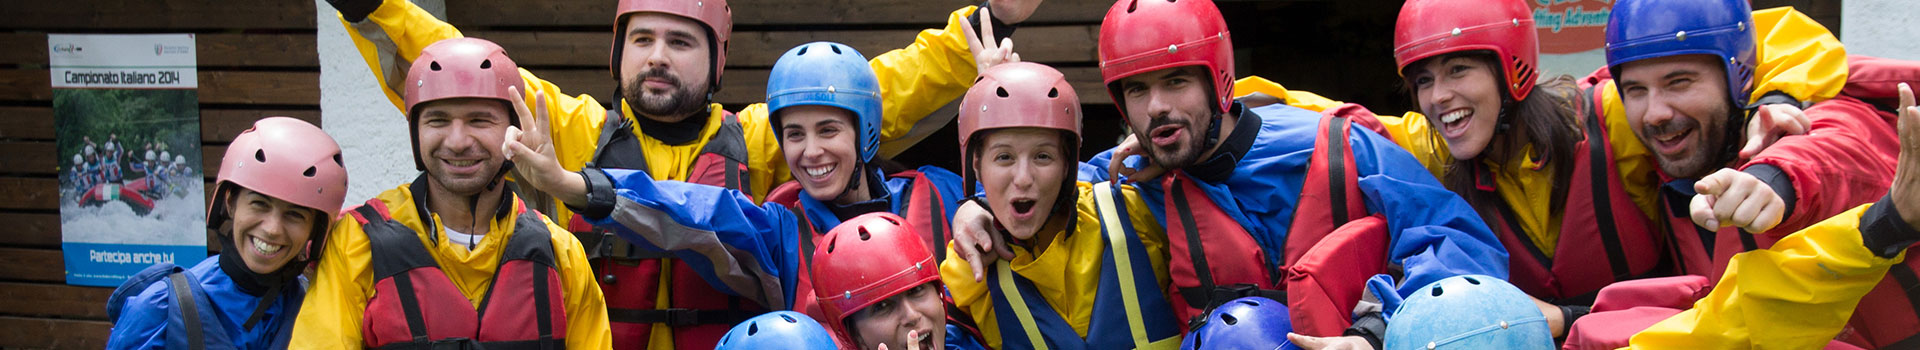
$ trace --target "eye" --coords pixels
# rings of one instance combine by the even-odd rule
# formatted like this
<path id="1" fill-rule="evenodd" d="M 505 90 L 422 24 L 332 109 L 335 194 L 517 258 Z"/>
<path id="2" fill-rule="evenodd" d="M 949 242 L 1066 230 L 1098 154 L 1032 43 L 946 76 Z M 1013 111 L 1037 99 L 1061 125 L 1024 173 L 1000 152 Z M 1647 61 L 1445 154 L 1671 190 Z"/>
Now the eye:
<path id="1" fill-rule="evenodd" d="M 798 142 L 804 140 L 806 134 L 801 130 L 795 128 L 793 129 L 786 129 L 783 133 L 783 139 L 789 142 Z"/>
<path id="2" fill-rule="evenodd" d="M 655 38 L 645 35 L 633 35 L 633 39 L 632 42 L 636 45 L 641 46 L 645 46 L 651 44 Z"/>
<path id="3" fill-rule="evenodd" d="M 1668 85 L 1671 89 L 1681 90 L 1691 86 L 1689 85 L 1695 80 L 1688 78 L 1680 78 L 1669 82 Z"/>
<path id="4" fill-rule="evenodd" d="M 1415 88 L 1420 89 L 1424 89 L 1429 87 L 1433 84 L 1434 80 L 1431 76 L 1424 74 L 1417 76 L 1413 79 L 1412 84 Z"/>
<path id="5" fill-rule="evenodd" d="M 1147 90 L 1144 84 L 1134 83 L 1125 83 L 1122 87 L 1123 94 L 1130 96 L 1142 96 Z"/>
<path id="6" fill-rule="evenodd" d="M 1448 71 L 1450 75 L 1456 75 L 1473 69 L 1474 67 L 1469 65 L 1461 64 L 1453 65 L 1449 67 Z"/>
<path id="7" fill-rule="evenodd" d="M 992 158 L 995 163 L 1004 165 L 1009 164 L 1013 161 L 1014 157 L 1009 153 L 1002 152 L 1000 153 L 996 153 Z"/>
<path id="8" fill-rule="evenodd" d="M 271 207 L 270 203 L 264 200 L 255 198 L 249 201 L 248 203 L 250 207 L 257 209 L 265 209 Z"/>
<path id="9" fill-rule="evenodd" d="M 822 127 L 818 132 L 819 136 L 823 138 L 830 138 L 835 136 L 841 129 L 837 127 Z"/>
<path id="10" fill-rule="evenodd" d="M 686 48 L 690 48 L 694 46 L 692 42 L 687 40 L 681 39 L 677 39 L 675 40 L 671 40 L 669 44 L 676 48 L 680 48 L 684 49 Z"/>
<path id="11" fill-rule="evenodd" d="M 284 215 L 288 220 L 296 222 L 305 222 L 308 217 L 308 213 L 304 210 L 288 210 Z"/>
<path id="12" fill-rule="evenodd" d="M 1170 87 L 1183 87 L 1192 82 L 1190 79 L 1183 77 L 1176 77 L 1168 80 L 1164 83 Z"/>
<path id="13" fill-rule="evenodd" d="M 1645 96 L 1647 92 L 1645 86 L 1634 85 L 1622 89 L 1622 96 L 1628 98 L 1640 98 Z"/>

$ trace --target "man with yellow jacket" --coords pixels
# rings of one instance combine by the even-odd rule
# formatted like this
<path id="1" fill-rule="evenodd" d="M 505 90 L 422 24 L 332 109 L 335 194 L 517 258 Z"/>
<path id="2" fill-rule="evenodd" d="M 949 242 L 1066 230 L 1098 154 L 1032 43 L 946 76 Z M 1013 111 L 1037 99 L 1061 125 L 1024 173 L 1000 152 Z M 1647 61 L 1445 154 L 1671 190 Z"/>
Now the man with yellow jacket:
<path id="1" fill-rule="evenodd" d="M 407 75 L 406 108 L 417 166 L 425 173 L 412 183 L 384 192 L 341 218 L 333 227 L 333 243 L 327 245 L 291 337 L 291 349 L 346 349 L 350 348 L 535 345 L 549 348 L 602 349 L 612 346 L 606 309 L 583 249 L 575 237 L 522 202 L 504 176 L 512 164 L 498 151 L 509 128 L 528 115 L 518 96 L 521 83 L 516 66 L 499 46 L 484 40 L 457 37 L 426 47 Z"/>
<path id="2" fill-rule="evenodd" d="M 662 180 L 675 180 L 734 188 L 762 201 L 772 187 L 792 179 L 764 104 L 752 104 L 732 114 L 710 99 L 721 86 L 732 25 L 731 9 L 724 0 L 621 0 L 616 7 L 611 69 L 619 100 L 610 111 L 590 95 L 567 96 L 558 87 L 525 71 L 519 73 L 529 87 L 525 98 L 550 109 L 552 151 L 564 168 L 577 171 L 589 164 L 599 168 L 644 170 Z M 685 264 L 660 254 L 650 254 L 603 231 L 581 235 L 590 248 L 610 310 L 618 349 L 660 348 L 709 349 L 732 324 L 766 311 L 762 306 L 715 291 Z M 992 21 L 995 28 L 1023 21 L 1040 1 L 1007 0 L 990 2 L 991 12 L 971 6 L 952 12 L 944 29 L 923 31 L 910 46 L 874 57 L 870 62 L 880 81 L 884 120 L 880 135 L 883 143 L 924 134 L 942 123 L 921 124 L 922 119 L 966 91 L 979 68 L 1013 57 L 1004 37 L 1012 28 L 981 32 L 1001 34 L 986 40 L 975 39 L 970 24 Z M 392 77 L 399 63 L 412 60 L 426 43 L 461 35 L 459 31 L 406 1 L 331 0 L 376 76 Z M 593 230 L 562 205 L 547 211 L 579 233 Z M 385 82 L 390 94 L 399 86 Z"/>

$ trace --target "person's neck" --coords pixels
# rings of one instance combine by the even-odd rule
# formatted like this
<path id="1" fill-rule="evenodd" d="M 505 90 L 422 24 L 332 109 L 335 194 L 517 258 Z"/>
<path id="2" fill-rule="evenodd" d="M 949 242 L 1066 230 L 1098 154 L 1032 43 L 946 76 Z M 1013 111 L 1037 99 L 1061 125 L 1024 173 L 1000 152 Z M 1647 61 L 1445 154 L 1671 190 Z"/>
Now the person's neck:
<path id="1" fill-rule="evenodd" d="M 1070 218 L 1074 216 L 1069 213 L 1064 213 L 1056 212 L 1051 214 L 1045 225 L 1036 232 L 1031 243 L 1031 248 L 1032 252 L 1036 257 L 1044 253 L 1049 247 L 1056 237 L 1064 232 L 1068 228 L 1066 224 Z"/>
<path id="2" fill-rule="evenodd" d="M 1214 122 L 1219 123 L 1219 128 L 1218 141 L 1214 143 L 1197 158 L 1201 162 L 1212 158 L 1222 145 L 1226 144 L 1225 140 L 1229 139 L 1236 127 L 1239 119 L 1238 114 L 1222 112 L 1219 119 Z"/>
<path id="3" fill-rule="evenodd" d="M 476 220 L 476 215 L 483 213 L 493 213 L 498 210 L 502 199 L 501 192 L 505 186 L 498 184 L 475 195 L 456 194 L 443 188 L 436 182 L 430 181 L 429 185 L 430 193 L 426 204 L 431 212 L 437 214 L 440 220 L 440 225 L 449 230 L 474 235 L 487 235 L 493 217 L 486 215 L 484 220 Z"/>
<path id="4" fill-rule="evenodd" d="M 865 202 L 875 199 L 869 188 L 873 178 L 861 173 L 857 173 L 853 176 L 861 177 L 864 179 L 858 179 L 855 187 L 844 190 L 844 193 L 834 199 L 833 203 L 842 206 Z"/>

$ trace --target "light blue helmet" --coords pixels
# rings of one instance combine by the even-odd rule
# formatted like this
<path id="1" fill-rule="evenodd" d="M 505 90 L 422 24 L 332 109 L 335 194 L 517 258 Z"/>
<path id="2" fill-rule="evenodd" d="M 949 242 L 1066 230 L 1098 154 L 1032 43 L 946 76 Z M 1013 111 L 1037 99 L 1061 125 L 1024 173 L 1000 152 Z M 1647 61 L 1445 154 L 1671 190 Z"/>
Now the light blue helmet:
<path id="1" fill-rule="evenodd" d="M 1218 306 L 1199 322 L 1183 340 L 1181 350 L 1210 349 L 1256 349 L 1260 350 L 1299 349 L 1286 338 L 1293 329 L 1288 308 L 1281 302 L 1258 296 L 1239 298 Z"/>
<path id="2" fill-rule="evenodd" d="M 862 163 L 870 161 L 878 151 L 882 115 L 880 91 L 877 77 L 865 57 L 850 46 L 831 42 L 813 42 L 794 47 L 781 56 L 772 68 L 767 87 L 767 101 L 771 122 L 777 131 L 780 127 L 780 111 L 786 107 L 806 105 L 815 105 L 835 107 L 851 111 L 855 116 L 857 149 Z"/>
<path id="3" fill-rule="evenodd" d="M 1757 62 L 1755 29 L 1748 0 L 1620 0 L 1613 5 L 1605 34 L 1608 67 L 1615 78 L 1620 77 L 1621 66 L 1626 63 L 1646 59 L 1679 55 L 1702 54 L 1716 56 L 1725 69 L 1729 94 L 1735 109 L 1745 109 L 1750 98 L 1750 88 Z"/>
<path id="4" fill-rule="evenodd" d="M 1551 332 L 1541 311 L 1523 291 L 1503 280 L 1485 275 L 1465 275 L 1442 279 L 1421 288 L 1401 302 L 1395 312 L 1391 313 L 1384 341 L 1386 350 L 1419 349 L 1506 349 L 1519 350 L 1555 348 Z"/>
<path id="5" fill-rule="evenodd" d="M 735 326 L 720 339 L 715 350 L 791 349 L 800 350 L 832 350 L 837 348 L 829 332 L 813 319 L 801 313 L 790 311 L 776 311 L 757 316 Z"/>

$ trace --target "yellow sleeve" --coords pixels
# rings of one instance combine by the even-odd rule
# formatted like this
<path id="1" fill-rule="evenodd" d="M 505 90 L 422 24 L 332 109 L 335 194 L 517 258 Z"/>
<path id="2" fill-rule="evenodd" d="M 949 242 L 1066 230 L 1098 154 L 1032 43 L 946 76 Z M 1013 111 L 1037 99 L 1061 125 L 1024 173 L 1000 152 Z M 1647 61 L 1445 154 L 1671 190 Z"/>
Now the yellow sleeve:
<path id="1" fill-rule="evenodd" d="M 1256 92 L 1283 99 L 1288 105 L 1319 112 L 1336 107 L 1345 103 L 1324 97 L 1314 93 L 1302 90 L 1289 90 L 1280 84 L 1259 76 L 1249 76 L 1235 81 L 1232 94 L 1237 98 L 1245 96 Z"/>
<path id="2" fill-rule="evenodd" d="M 611 349 L 611 334 L 606 303 L 580 242 L 563 228 L 547 220 L 545 224 L 550 232 L 557 265 L 564 290 L 565 313 L 568 322 L 566 336 L 567 347 L 573 349 Z"/>
<path id="3" fill-rule="evenodd" d="M 988 284 L 984 281 L 975 281 L 972 267 L 963 259 L 955 258 L 943 261 L 940 265 L 941 280 L 952 296 L 955 304 L 959 309 L 967 313 L 976 323 L 982 336 L 991 348 L 997 348 L 1001 339 L 993 308 L 993 303 L 988 293 Z M 960 257 L 950 241 L 946 246 L 948 256 Z M 993 278 L 989 272 L 986 278 Z M 1004 260 L 995 264 L 1005 264 Z"/>
<path id="4" fill-rule="evenodd" d="M 343 215 L 330 229 L 327 243 L 322 251 L 316 272 L 313 276 L 290 339 L 289 349 L 357 349 L 363 346 L 362 321 L 373 281 L 370 266 L 371 256 L 369 240 L 359 224 L 350 216 Z"/>
<path id="5" fill-rule="evenodd" d="M 1625 190 L 1638 208 L 1649 218 L 1665 217 L 1658 213 L 1659 188 L 1660 184 L 1657 166 L 1651 152 L 1638 137 L 1627 122 L 1622 108 L 1607 108 L 1601 111 L 1609 142 L 1613 152 L 1613 159 Z M 1603 94 L 1603 101 L 1621 101 L 1611 79 L 1607 80 L 1593 92 Z"/>
<path id="6" fill-rule="evenodd" d="M 1786 93 L 1803 102 L 1817 102 L 1832 98 L 1841 91 L 1847 79 L 1848 69 L 1845 50 L 1842 44 L 1829 30 L 1806 15 L 1790 7 L 1780 7 L 1753 12 L 1758 39 L 1758 64 L 1752 96 L 1747 103 L 1752 103 L 1767 92 L 1778 91 Z"/>
<path id="7" fill-rule="evenodd" d="M 1871 204 L 1860 206 L 1788 236 L 1769 249 L 1738 254 L 1732 260 L 1725 275 L 1707 297 L 1695 303 L 1693 308 L 1671 317 L 1633 336 L 1630 347 L 1638 349 L 1747 349 L 1763 344 L 1770 348 L 1809 349 L 1824 347 L 1843 328 L 1862 297 L 1881 281 L 1891 266 L 1903 260 L 1904 253 L 1891 259 L 1881 259 L 1864 247 L 1859 229 L 1860 220 Z"/>
<path id="8" fill-rule="evenodd" d="M 364 20 L 357 23 L 348 22 L 336 15 L 363 58 L 371 69 L 387 96 L 397 109 L 406 110 L 401 96 L 405 89 L 400 83 L 410 62 L 420 54 L 426 46 L 444 39 L 463 37 L 458 30 L 407 0 L 386 0 Z"/>
<path id="9" fill-rule="evenodd" d="M 1452 159 L 1444 141 L 1430 131 L 1425 117 L 1417 112 L 1408 112 L 1402 116 L 1392 116 L 1380 115 L 1376 117 L 1387 130 L 1386 136 L 1416 157 L 1436 177 L 1442 176 L 1445 167 Z M 1302 90 L 1290 90 L 1279 84 L 1259 76 L 1251 76 L 1235 81 L 1233 95 L 1237 98 L 1257 92 L 1283 99 L 1288 105 L 1318 112 L 1339 106 L 1345 103 Z"/>
<path id="10" fill-rule="evenodd" d="M 748 178 L 752 180 L 748 193 L 758 201 L 764 201 L 767 194 L 772 188 L 793 179 L 781 148 L 777 130 L 778 126 L 771 125 L 769 112 L 765 103 L 756 103 L 743 108 L 735 115 L 741 121 L 745 142 L 749 150 L 750 173 Z"/>
<path id="11" fill-rule="evenodd" d="M 893 157 L 950 122 L 953 115 L 938 116 L 933 120 L 927 120 L 931 114 L 964 94 L 978 74 L 963 28 L 968 18 L 976 10 L 977 6 L 969 6 L 952 12 L 944 28 L 923 30 L 917 36 L 913 44 L 875 56 L 869 61 L 878 78 L 882 97 L 883 118 L 881 133 L 881 156 Z"/>

